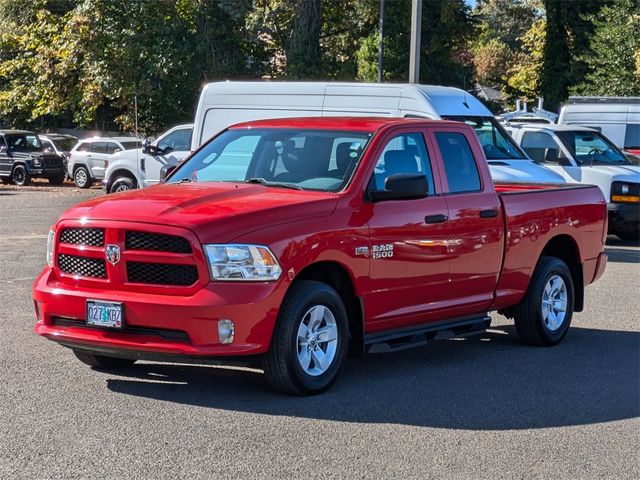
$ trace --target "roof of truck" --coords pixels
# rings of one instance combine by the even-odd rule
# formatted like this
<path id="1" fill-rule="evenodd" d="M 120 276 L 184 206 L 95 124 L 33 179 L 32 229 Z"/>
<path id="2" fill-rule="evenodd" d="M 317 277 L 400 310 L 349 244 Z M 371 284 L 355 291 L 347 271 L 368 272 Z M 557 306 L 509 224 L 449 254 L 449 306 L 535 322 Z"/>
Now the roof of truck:
<path id="1" fill-rule="evenodd" d="M 452 125 L 459 126 L 464 125 L 459 122 L 440 120 L 409 118 L 385 117 L 302 117 L 258 120 L 239 123 L 231 126 L 230 129 L 251 128 L 303 128 L 329 130 L 337 130 L 371 132 L 376 131 L 385 126 L 394 125 L 436 124 L 445 125 Z"/>
<path id="2" fill-rule="evenodd" d="M 586 127 L 578 125 L 553 124 L 537 123 L 510 123 L 505 127 L 509 128 L 514 129 L 526 127 L 526 128 L 531 129 L 544 130 L 556 132 L 569 131 L 584 131 L 591 132 L 598 131 L 593 128 Z"/>

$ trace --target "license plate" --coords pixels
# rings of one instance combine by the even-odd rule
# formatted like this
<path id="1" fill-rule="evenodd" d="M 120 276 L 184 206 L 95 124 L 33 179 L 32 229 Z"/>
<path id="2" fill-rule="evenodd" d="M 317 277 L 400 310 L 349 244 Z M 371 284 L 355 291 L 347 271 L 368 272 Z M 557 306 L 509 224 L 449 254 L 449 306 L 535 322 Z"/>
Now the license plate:
<path id="1" fill-rule="evenodd" d="M 86 304 L 86 312 L 87 310 L 86 321 L 87 325 L 111 328 L 123 328 L 123 305 L 120 303 L 112 302 L 94 301 L 88 300 Z"/>

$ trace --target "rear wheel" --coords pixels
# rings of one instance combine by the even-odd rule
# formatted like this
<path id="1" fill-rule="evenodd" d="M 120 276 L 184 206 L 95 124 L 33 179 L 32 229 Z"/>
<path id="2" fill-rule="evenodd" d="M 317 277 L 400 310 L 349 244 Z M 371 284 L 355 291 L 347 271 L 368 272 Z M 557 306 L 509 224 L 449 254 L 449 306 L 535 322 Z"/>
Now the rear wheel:
<path id="1" fill-rule="evenodd" d="M 21 165 L 18 165 L 14 167 L 12 174 L 12 183 L 18 186 L 22 186 L 26 185 L 31 181 L 31 177 L 27 171 L 25 166 Z"/>
<path id="2" fill-rule="evenodd" d="M 566 264 L 560 259 L 553 257 L 541 257 L 534 272 L 527 292 L 522 300 L 514 309 L 515 326 L 519 336 L 524 343 L 532 345 L 549 346 L 558 344 L 565 337 L 571 322 L 574 305 L 574 288 L 571 274 Z"/>
<path id="3" fill-rule="evenodd" d="M 300 281 L 294 283 L 284 300 L 272 340 L 271 347 L 264 360 L 264 369 L 267 382 L 276 390 L 295 395 L 307 395 L 319 393 L 328 389 L 337 377 L 338 372 L 345 358 L 348 345 L 348 324 L 345 306 L 337 292 L 326 284 L 314 281 Z"/>
<path id="4" fill-rule="evenodd" d="M 108 193 L 114 193 L 128 191 L 136 188 L 136 181 L 129 177 L 120 177 L 114 181 Z"/>
<path id="5" fill-rule="evenodd" d="M 92 182 L 90 175 L 87 168 L 83 166 L 79 166 L 75 169 L 73 178 L 75 185 L 79 188 L 88 188 L 91 186 Z"/>
<path id="6" fill-rule="evenodd" d="M 132 359 L 127 359 L 96 355 L 83 350 L 78 350 L 74 349 L 73 352 L 80 361 L 92 367 L 99 369 L 116 369 L 129 367 L 134 364 L 136 360 Z"/>

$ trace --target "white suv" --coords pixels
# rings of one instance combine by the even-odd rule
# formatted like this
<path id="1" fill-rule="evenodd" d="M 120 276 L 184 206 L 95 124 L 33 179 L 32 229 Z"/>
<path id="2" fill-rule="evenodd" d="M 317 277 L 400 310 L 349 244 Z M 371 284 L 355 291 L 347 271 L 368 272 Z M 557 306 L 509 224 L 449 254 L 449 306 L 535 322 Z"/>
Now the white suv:
<path id="1" fill-rule="evenodd" d="M 80 188 L 89 188 L 94 180 L 99 180 L 103 178 L 111 156 L 115 153 L 126 150 L 137 149 L 140 145 L 140 140 L 133 137 L 94 137 L 82 140 L 71 150 L 68 166 L 68 175 L 73 179 L 76 186 Z"/>
<path id="2" fill-rule="evenodd" d="M 119 152 L 111 157 L 103 182 L 103 187 L 107 193 L 112 193 L 124 191 L 136 188 L 142 188 L 160 183 L 162 176 L 162 172 L 173 168 L 190 154 L 191 137 L 193 128 L 193 124 L 185 124 L 175 126 L 163 134 L 152 143 L 145 141 L 142 148 Z"/>

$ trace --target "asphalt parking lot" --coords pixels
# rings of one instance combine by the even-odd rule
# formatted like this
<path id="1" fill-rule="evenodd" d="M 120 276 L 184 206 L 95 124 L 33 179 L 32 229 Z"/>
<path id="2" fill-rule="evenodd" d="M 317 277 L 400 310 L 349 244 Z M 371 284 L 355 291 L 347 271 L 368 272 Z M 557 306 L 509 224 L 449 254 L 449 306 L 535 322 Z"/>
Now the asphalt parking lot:
<path id="1" fill-rule="evenodd" d="M 640 246 L 608 238 L 609 267 L 601 280 L 587 290 L 585 312 L 575 315 L 572 329 L 562 345 L 548 349 L 520 346 L 508 321 L 496 315 L 492 329 L 480 338 L 436 342 L 419 349 L 349 361 L 335 386 L 326 394 L 309 398 L 286 397 L 269 391 L 259 371 L 206 366 L 141 363 L 118 373 L 97 372 L 76 360 L 70 351 L 34 335 L 31 284 L 45 263 L 46 233 L 65 207 L 102 193 L 98 188 L 81 191 L 71 186 L 53 187 L 42 183 L 22 189 L 0 185 L 0 426 L 0 478 L 376 478 L 640 478 L 640 316 L 639 312 Z"/>

